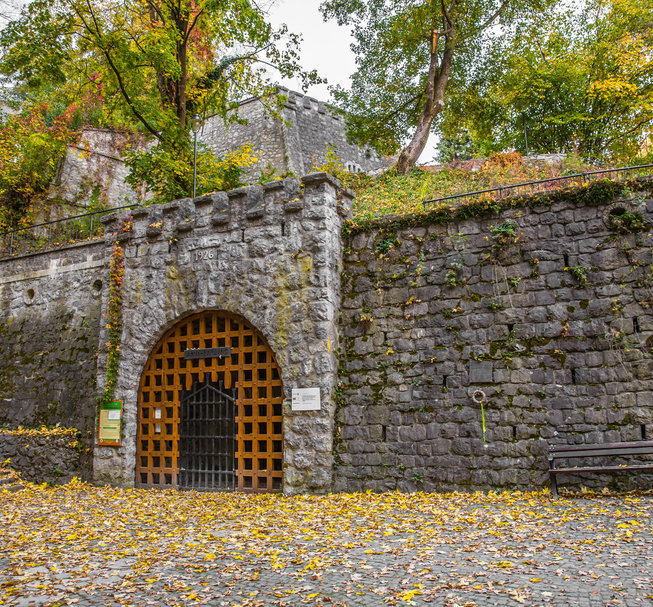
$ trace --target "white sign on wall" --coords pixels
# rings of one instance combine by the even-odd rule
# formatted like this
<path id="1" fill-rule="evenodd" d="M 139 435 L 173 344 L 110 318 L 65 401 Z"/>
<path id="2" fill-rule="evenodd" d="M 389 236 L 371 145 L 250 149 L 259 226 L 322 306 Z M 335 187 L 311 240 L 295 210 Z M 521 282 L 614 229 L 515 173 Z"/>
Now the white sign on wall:
<path id="1" fill-rule="evenodd" d="M 292 389 L 292 411 L 313 411 L 321 409 L 320 388 L 305 388 L 303 389 Z"/>

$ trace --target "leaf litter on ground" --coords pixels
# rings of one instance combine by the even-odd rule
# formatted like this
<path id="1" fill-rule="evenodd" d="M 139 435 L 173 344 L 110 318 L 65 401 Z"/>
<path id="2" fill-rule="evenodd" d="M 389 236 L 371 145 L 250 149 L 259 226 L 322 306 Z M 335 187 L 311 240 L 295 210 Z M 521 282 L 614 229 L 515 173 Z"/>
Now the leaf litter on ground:
<path id="1" fill-rule="evenodd" d="M 93 486 L 76 480 L 64 486 L 31 485 L 16 493 L 0 492 L 0 605 L 17 605 L 21 598 L 39 596 L 41 605 L 59 605 L 111 595 L 106 604 L 190 604 L 239 605 L 317 603 L 337 605 L 374 593 L 382 604 L 422 604 L 441 596 L 446 604 L 472 605 L 475 596 L 509 595 L 516 604 L 533 604 L 532 593 L 553 583 L 546 568 L 558 567 L 554 581 L 564 582 L 570 559 L 609 554 L 611 559 L 626 559 L 631 546 L 650 544 L 653 499 L 650 493 L 569 495 L 553 502 L 548 491 L 537 493 L 510 492 L 429 494 L 422 493 L 350 494 L 288 496 L 269 494 L 208 493 L 126 489 Z M 595 568 L 573 576 L 594 583 L 606 574 Z M 525 577 L 526 584 L 514 588 L 515 575 Z"/>

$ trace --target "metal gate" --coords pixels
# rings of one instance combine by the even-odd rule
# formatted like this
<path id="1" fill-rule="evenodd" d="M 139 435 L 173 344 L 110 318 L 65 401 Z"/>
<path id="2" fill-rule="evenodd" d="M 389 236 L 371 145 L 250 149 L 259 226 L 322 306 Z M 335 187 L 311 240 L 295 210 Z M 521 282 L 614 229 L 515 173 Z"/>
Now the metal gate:
<path id="1" fill-rule="evenodd" d="M 189 392 L 182 395 L 180 406 L 179 452 L 179 489 L 229 490 L 235 488 L 235 432 L 236 400 L 230 395 L 225 393 L 223 385 L 220 381 L 217 387 L 210 384 L 209 374 L 205 373 L 205 384 L 195 384 Z"/>
<path id="2" fill-rule="evenodd" d="M 153 350 L 145 366 L 139 387 L 136 477 L 136 486 L 164 488 L 178 487 L 211 490 L 236 490 L 250 492 L 277 492 L 282 489 L 283 467 L 283 392 L 280 374 L 273 352 L 261 334 L 241 317 L 223 312 L 205 312 L 184 319 L 167 332 Z M 228 440 L 233 441 L 233 455 L 229 458 Z"/>

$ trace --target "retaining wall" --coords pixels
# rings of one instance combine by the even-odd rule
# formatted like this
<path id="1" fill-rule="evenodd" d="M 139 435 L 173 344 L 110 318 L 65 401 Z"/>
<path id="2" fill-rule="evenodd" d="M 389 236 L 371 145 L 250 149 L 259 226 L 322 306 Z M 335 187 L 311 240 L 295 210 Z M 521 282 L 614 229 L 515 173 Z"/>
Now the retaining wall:
<path id="1" fill-rule="evenodd" d="M 651 235 L 647 231 L 621 234 L 614 231 L 610 213 L 639 209 L 650 221 L 653 201 L 634 195 L 585 201 L 577 193 L 551 206 L 524 206 L 484 219 L 473 218 L 441 226 L 447 212 L 435 213 L 429 218 L 390 218 L 363 226 L 345 241 L 342 307 L 340 321 L 341 393 L 337 418 L 335 491 L 437 490 L 540 487 L 548 482 L 547 445 L 634 441 L 653 435 L 652 350 L 653 342 Z M 471 399 L 477 388 L 486 393 L 484 434 L 481 407 Z M 482 202 L 469 207 L 469 214 L 490 215 Z M 514 221 L 515 235 L 502 241 L 499 232 Z M 651 484 L 651 476 L 635 474 L 630 481 Z M 604 486 L 614 478 L 594 479 Z"/>
<path id="2" fill-rule="evenodd" d="M 131 232 L 116 214 L 106 217 L 106 239 L 0 261 L 0 424 L 15 426 L 63 425 L 81 430 L 83 449 L 94 445 L 97 397 L 105 387 L 109 266 L 115 242 L 124 250 L 122 333 L 115 397 L 125 403 L 122 447 L 93 447 L 94 480 L 130 487 L 134 483 L 137 393 L 143 366 L 159 338 L 180 319 L 203 310 L 223 310 L 243 316 L 264 335 L 278 359 L 284 387 L 284 489 L 287 493 L 372 490 L 531 489 L 548 484 L 547 445 L 641 440 L 653 433 L 653 276 L 652 239 L 645 222 L 653 220 L 651 181 L 632 182 L 630 192 L 615 184 L 597 184 L 543 198 L 515 199 L 501 213 L 482 201 L 459 207 L 452 223 L 450 210 L 348 225 L 352 193 L 327 174 L 311 174 L 300 180 L 291 179 L 135 210 Z M 323 408 L 316 412 L 291 411 L 289 396 L 293 388 L 320 386 Z M 615 484 L 651 486 L 651 475 L 636 474 Z M 588 476 L 583 484 L 604 486 L 614 479 Z M 483 409 L 471 399 L 476 389 L 486 394 Z"/>
<path id="3" fill-rule="evenodd" d="M 0 429 L 0 465 L 9 460 L 8 467 L 19 472 L 22 479 L 39 484 L 44 483 L 64 484 L 76 476 L 85 479 L 90 478 L 90 471 L 88 454 L 79 440 L 76 432 L 59 433 L 48 431 L 12 432 Z"/>
<path id="4" fill-rule="evenodd" d="M 35 427 L 59 424 L 83 431 L 82 440 L 86 447 L 92 446 L 97 402 L 96 391 L 97 352 L 101 320 L 100 314 L 104 258 L 102 241 L 70 245 L 62 249 L 0 260 L 0 425 Z"/>

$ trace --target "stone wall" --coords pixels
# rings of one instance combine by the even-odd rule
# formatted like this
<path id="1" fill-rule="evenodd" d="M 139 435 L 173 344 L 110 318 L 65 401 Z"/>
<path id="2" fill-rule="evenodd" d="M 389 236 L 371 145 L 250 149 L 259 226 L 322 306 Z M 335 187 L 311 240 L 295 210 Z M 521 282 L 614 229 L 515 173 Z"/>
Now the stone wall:
<path id="1" fill-rule="evenodd" d="M 122 230 L 120 214 L 105 217 L 106 239 L 0 261 L 0 425 L 33 427 L 59 424 L 81 430 L 82 451 L 94 445 L 97 397 L 105 387 L 109 264 L 115 242 L 124 249 L 122 335 L 115 397 L 125 403 L 122 447 L 93 447 L 94 480 L 125 486 L 134 485 L 138 385 L 147 358 L 163 334 L 181 319 L 204 310 L 222 310 L 241 315 L 263 334 L 278 359 L 287 398 L 293 388 L 320 386 L 323 406 L 319 412 L 292 412 L 288 398 L 284 404 L 284 489 L 286 493 L 371 490 L 533 488 L 548 484 L 547 445 L 632 441 L 653 435 L 653 312 L 653 239 L 647 229 L 653 215 L 650 181 L 632 182 L 628 190 L 609 182 L 541 198 L 515 199 L 498 215 L 483 200 L 421 216 L 390 217 L 371 222 L 349 223 L 352 194 L 327 174 L 319 174 L 136 209 L 131 232 Z M 651 485 L 651 475 L 634 474 L 631 484 Z M 483 410 L 471 397 L 477 389 L 487 395 Z M 583 479 L 603 487 L 613 478 Z M 20 457 L 36 455 L 21 447 Z"/>
<path id="2" fill-rule="evenodd" d="M 20 473 L 21 479 L 39 484 L 46 483 L 62 484 L 70 481 L 73 477 L 88 478 L 90 470 L 88 458 L 80 456 L 84 450 L 76 432 L 54 433 L 50 431 L 12 432 L 0 429 L 0 466 L 8 460 L 7 466 Z"/>
<path id="3" fill-rule="evenodd" d="M 473 218 L 446 224 L 446 209 L 421 218 L 391 218 L 354 229 L 345 244 L 340 354 L 341 360 L 334 491 L 437 490 L 539 487 L 548 483 L 547 445 L 634 441 L 653 436 L 652 349 L 653 343 L 653 283 L 651 249 L 653 241 L 648 231 L 618 234 L 611 214 L 639 209 L 647 220 L 653 219 L 653 201 L 631 196 L 583 201 L 582 189 L 562 202 L 537 207 L 538 199 L 516 201 L 517 208 L 483 219 Z M 489 203 L 472 203 L 463 215 L 489 216 Z M 471 398 L 477 388 L 486 393 L 484 438 L 481 406 Z M 652 485 L 652 477 L 634 473 L 629 481 Z M 606 486 L 613 477 L 583 481 Z"/>
<path id="4" fill-rule="evenodd" d="M 50 199 L 63 202 L 83 214 L 89 206 L 102 206 L 119 207 L 137 203 L 149 198 L 144 190 L 134 191 L 125 181 L 129 171 L 122 159 L 122 155 L 128 146 L 142 147 L 147 145 L 145 138 L 130 132 L 105 128 L 96 128 L 86 127 L 80 132 L 79 141 L 74 145 L 68 146 L 65 158 L 61 160 L 54 180 L 49 189 L 48 195 Z M 53 216 L 48 219 L 57 218 Z"/>
<path id="5" fill-rule="evenodd" d="M 344 120 L 328 111 L 326 104 L 308 96 L 280 87 L 279 93 L 287 96 L 288 100 L 281 113 L 285 123 L 271 117 L 258 99 L 248 99 L 238 107 L 238 117 L 247 120 L 247 124 L 230 124 L 227 129 L 221 117 L 210 118 L 198 133 L 198 139 L 217 155 L 236 150 L 249 142 L 258 159 L 243 180 L 255 184 L 262 171 L 270 165 L 275 168 L 277 177 L 290 170 L 297 175 L 306 175 L 313 167 L 325 164 L 328 145 L 334 145 L 344 167 L 353 172 L 378 170 L 389 166 L 391 160 L 381 157 L 372 150 L 363 150 L 347 141 Z M 152 197 L 142 188 L 135 192 L 125 181 L 129 171 L 121 157 L 128 146 L 144 147 L 150 144 L 143 136 L 120 130 L 86 127 L 81 131 L 78 143 L 69 146 L 48 192 L 49 200 L 66 203 L 62 206 L 52 205 L 39 216 L 39 221 L 52 220 L 75 213 L 84 213 L 88 207 L 100 205 L 120 207 L 145 201 Z"/>
<path id="6" fill-rule="evenodd" d="M 134 210 L 133 232 L 121 232 L 118 213 L 106 218 L 105 260 L 110 258 L 116 237 L 126 256 L 122 285 L 123 328 L 115 398 L 123 402 L 123 438 L 121 447 L 95 447 L 94 474 L 95 480 L 125 486 L 134 485 L 136 443 L 137 395 L 140 378 L 148 356 L 163 334 L 183 317 L 208 309 L 228 311 L 242 316 L 264 335 L 277 358 L 284 387 L 284 489 L 287 493 L 328 491 L 331 487 L 333 420 L 337 374 L 337 312 L 340 300 L 341 230 L 344 219 L 351 214 L 351 194 L 341 189 L 337 181 L 322 172 L 303 177 L 303 194 L 296 178 L 195 198 Z M 321 387 L 322 411 L 291 412 L 289 397 L 293 388 Z M 98 385 L 103 391 L 105 381 L 107 328 L 101 328 Z M 103 293 L 103 309 L 107 309 L 107 288 Z M 104 282 L 109 285 L 107 265 Z"/>
<path id="7" fill-rule="evenodd" d="M 82 431 L 85 446 L 91 446 L 94 431 L 96 404 L 96 355 L 100 329 L 100 311 L 104 260 L 102 243 L 94 242 L 73 245 L 59 250 L 0 260 L 0 425 L 6 424 L 11 427 L 21 424 L 27 427 L 61 424 Z"/>
<path id="8" fill-rule="evenodd" d="M 279 93 L 288 97 L 281 114 L 285 124 L 269 115 L 260 99 L 251 99 L 244 102 L 238 108 L 238 117 L 247 120 L 247 124 L 230 124 L 227 129 L 222 120 L 217 118 L 207 121 L 198 138 L 218 155 L 250 143 L 259 159 L 250 171 L 250 181 L 255 182 L 262 171 L 269 165 L 275 168 L 278 175 L 291 171 L 298 175 L 303 175 L 309 172 L 312 166 L 319 166 L 325 163 L 328 144 L 335 146 L 337 154 L 346 169 L 353 172 L 367 172 L 388 167 L 391 160 L 380 156 L 371 149 L 363 149 L 349 143 L 346 136 L 344 119 L 329 111 L 325 103 L 293 91 L 280 87 Z"/>

